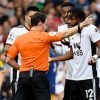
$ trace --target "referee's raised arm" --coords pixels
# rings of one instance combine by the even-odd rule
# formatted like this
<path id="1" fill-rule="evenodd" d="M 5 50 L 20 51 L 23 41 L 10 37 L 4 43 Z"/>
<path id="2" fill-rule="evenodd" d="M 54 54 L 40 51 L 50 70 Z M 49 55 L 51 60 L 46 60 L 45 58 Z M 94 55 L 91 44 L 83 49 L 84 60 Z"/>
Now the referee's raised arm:
<path id="1" fill-rule="evenodd" d="M 79 31 L 84 27 L 88 25 L 93 24 L 93 22 L 94 22 L 92 17 L 90 16 L 92 15 L 89 16 L 82 22 L 80 24 L 68 29 L 67 29 L 63 32 L 62 33 L 62 38 L 66 38 L 73 35 Z"/>
<path id="2" fill-rule="evenodd" d="M 86 18 L 83 22 L 80 23 L 81 23 L 73 27 L 65 30 L 66 30 L 60 33 L 57 34 L 58 36 L 61 35 L 62 40 L 63 38 L 66 38 L 71 36 L 77 33 L 79 31 L 84 27 L 94 23 L 94 22 L 93 18 L 91 17 L 91 15 Z M 46 16 L 43 13 L 40 13 L 40 12 L 37 13 L 31 17 L 31 24 L 32 24 L 32 28 L 31 28 L 32 30 L 38 30 L 38 28 L 36 27 L 37 24 L 38 26 L 42 26 L 42 30 L 41 31 L 45 31 L 47 27 L 46 27 L 47 19 Z M 42 17 L 45 16 L 42 20 L 44 21 L 42 22 L 38 20 L 38 18 L 37 17 L 40 16 Z M 52 34 L 53 32 L 51 32 Z M 36 22 L 36 21 L 38 21 Z M 37 19 L 37 20 L 36 19 Z M 52 38 L 52 37 L 51 37 Z M 55 40 L 56 41 L 56 40 Z M 58 40 L 57 41 L 58 41 Z M 53 41 L 52 41 L 53 42 Z"/>

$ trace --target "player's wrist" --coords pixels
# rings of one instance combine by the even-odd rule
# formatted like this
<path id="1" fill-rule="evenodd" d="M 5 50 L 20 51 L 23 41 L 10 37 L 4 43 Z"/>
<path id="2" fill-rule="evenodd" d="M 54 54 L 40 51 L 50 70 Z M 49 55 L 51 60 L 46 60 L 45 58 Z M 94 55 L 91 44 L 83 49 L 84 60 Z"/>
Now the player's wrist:
<path id="1" fill-rule="evenodd" d="M 100 57 L 96 54 L 92 56 L 94 59 L 98 59 Z"/>
<path id="2" fill-rule="evenodd" d="M 81 33 L 81 28 L 79 23 L 78 26 L 78 33 Z"/>

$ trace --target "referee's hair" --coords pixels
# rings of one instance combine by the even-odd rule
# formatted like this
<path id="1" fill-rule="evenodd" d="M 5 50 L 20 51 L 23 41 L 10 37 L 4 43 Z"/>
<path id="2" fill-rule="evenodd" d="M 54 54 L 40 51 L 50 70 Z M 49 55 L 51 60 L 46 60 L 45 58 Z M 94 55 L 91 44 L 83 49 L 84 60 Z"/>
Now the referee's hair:
<path id="1" fill-rule="evenodd" d="M 39 12 L 39 8 L 35 6 L 31 6 L 33 5 L 29 6 L 28 6 L 26 10 L 26 15 L 31 11 L 35 11 Z"/>
<path id="2" fill-rule="evenodd" d="M 72 17 L 79 18 L 80 21 L 84 21 L 85 19 L 85 14 L 83 10 L 79 8 L 72 8 L 72 9 L 68 11 L 68 16 L 70 13 L 70 16 L 68 17 L 72 18 L 70 17 L 74 18 Z"/>
<path id="3" fill-rule="evenodd" d="M 47 17 L 46 16 L 46 15 L 40 12 L 35 13 L 32 17 L 31 15 L 31 26 L 37 26 L 39 22 L 45 23 L 43 22 L 45 22 Z"/>
<path id="4" fill-rule="evenodd" d="M 73 8 L 74 7 L 75 7 L 73 3 L 69 2 L 66 2 L 61 5 L 61 9 L 64 7 L 68 7 L 69 6 Z"/>

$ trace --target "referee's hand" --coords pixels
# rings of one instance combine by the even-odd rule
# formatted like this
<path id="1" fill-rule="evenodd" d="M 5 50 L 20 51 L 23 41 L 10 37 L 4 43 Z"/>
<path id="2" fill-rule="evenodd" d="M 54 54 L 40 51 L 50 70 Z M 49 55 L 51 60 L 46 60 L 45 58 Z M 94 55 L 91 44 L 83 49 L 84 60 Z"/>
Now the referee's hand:
<path id="1" fill-rule="evenodd" d="M 91 65 L 96 63 L 96 60 L 93 56 L 89 59 L 88 64 Z"/>

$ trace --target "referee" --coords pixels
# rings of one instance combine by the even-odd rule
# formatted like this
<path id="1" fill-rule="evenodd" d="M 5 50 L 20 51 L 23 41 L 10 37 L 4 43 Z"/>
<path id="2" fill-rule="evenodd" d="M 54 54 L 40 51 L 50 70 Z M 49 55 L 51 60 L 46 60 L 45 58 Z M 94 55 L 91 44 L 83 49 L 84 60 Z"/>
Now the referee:
<path id="1" fill-rule="evenodd" d="M 22 35 L 26 33 L 30 30 L 30 16 L 35 15 L 33 14 L 39 11 L 39 9 L 35 6 L 29 6 L 28 8 L 27 6 L 25 18 L 25 22 L 24 26 L 20 25 L 16 27 L 13 27 L 10 31 L 9 35 L 8 35 L 6 43 L 3 54 L 2 53 L 1 60 L 5 60 L 7 53 L 10 47 L 14 42 L 17 37 Z M 15 92 L 17 88 L 17 83 L 19 76 L 19 71 L 18 71 L 15 69 L 11 67 L 10 74 L 10 81 L 12 84 L 12 92 L 14 97 Z M 19 53 L 18 56 L 16 56 L 15 60 L 18 61 L 19 66 L 21 63 L 21 58 Z"/>
<path id="2" fill-rule="evenodd" d="M 18 88 L 15 96 L 15 100 L 30 100 L 29 98 L 31 97 L 32 100 L 50 100 L 49 85 L 46 74 L 49 68 L 48 67 L 48 59 L 50 46 L 51 42 L 60 41 L 61 41 L 61 39 L 68 37 L 74 34 L 78 31 L 78 26 L 76 26 L 72 28 L 70 28 L 61 33 L 59 33 L 56 35 L 53 34 L 56 32 L 45 32 L 46 26 L 46 24 L 47 20 L 45 15 L 41 13 L 35 13 L 31 18 L 31 27 L 32 25 L 31 31 L 24 35 L 20 36 L 16 39 L 14 43 L 10 48 L 7 55 L 6 62 L 12 64 L 13 67 L 17 69 L 19 69 L 20 72 L 18 84 Z M 80 28 L 82 28 L 87 25 L 93 22 L 89 16 L 86 20 L 81 23 L 80 24 Z M 21 55 L 21 66 L 17 65 L 14 60 L 13 60 L 16 56 L 19 52 Z M 16 66 L 14 65 L 16 64 Z"/>

